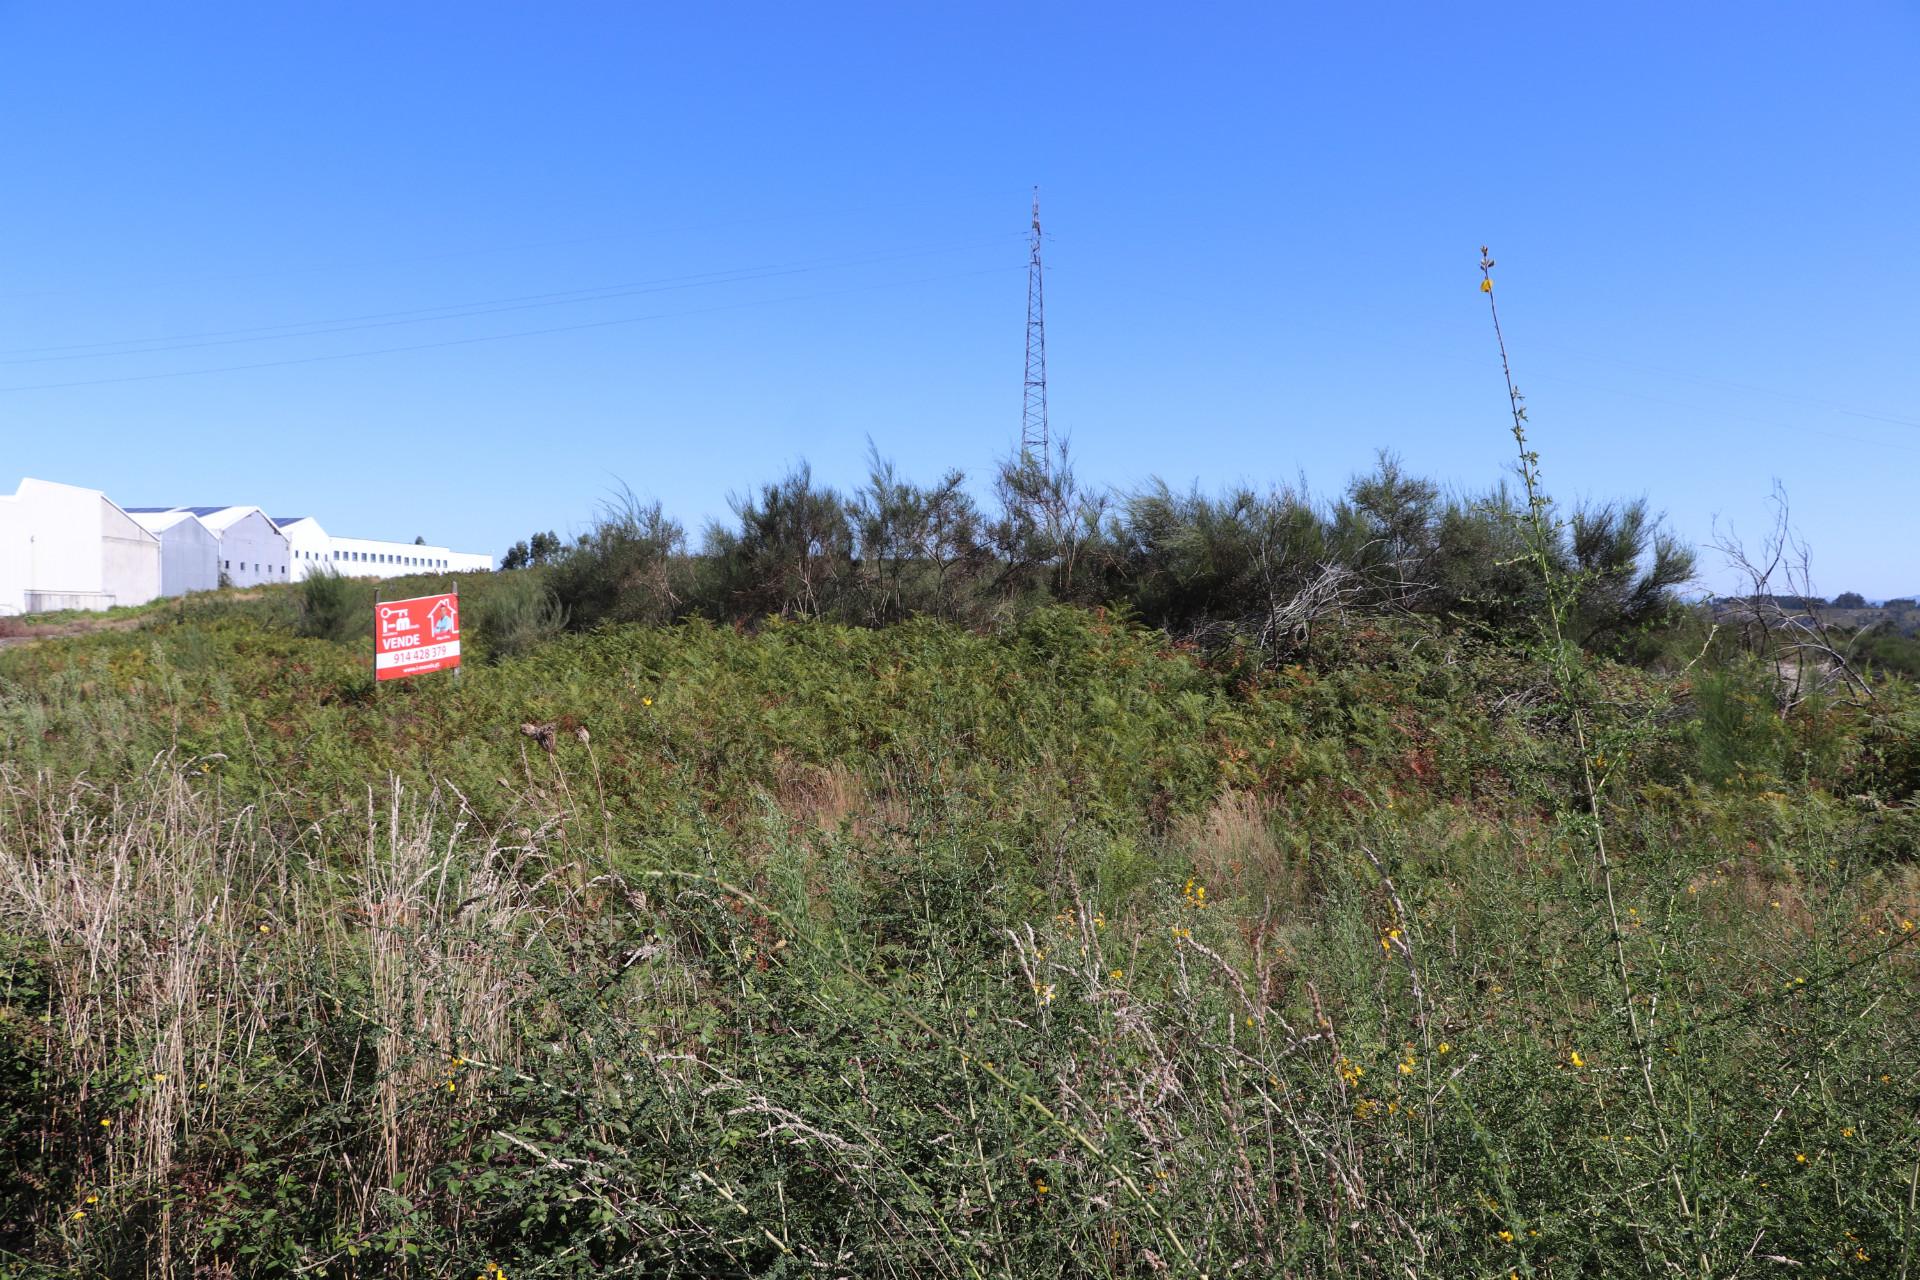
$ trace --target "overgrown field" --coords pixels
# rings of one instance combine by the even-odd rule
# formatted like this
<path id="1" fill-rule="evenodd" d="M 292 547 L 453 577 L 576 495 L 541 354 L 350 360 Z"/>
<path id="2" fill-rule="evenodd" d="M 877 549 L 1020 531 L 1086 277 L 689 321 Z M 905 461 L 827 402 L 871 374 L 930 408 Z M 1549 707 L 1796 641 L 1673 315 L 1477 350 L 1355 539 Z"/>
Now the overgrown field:
<path id="1" fill-rule="evenodd" d="M 1102 613 L 1051 607 L 984 633 L 946 623 L 618 626 L 557 638 L 461 673 L 375 689 L 364 644 L 296 636 L 287 592 L 247 602 L 156 609 L 143 627 L 0 651 L 0 1273 L 22 1276 L 1287 1276 L 1900 1275 L 1920 1268 L 1920 808 L 1920 699 L 1895 679 L 1858 704 L 1808 701 L 1781 717 L 1757 669 L 1730 657 L 1661 673 L 1599 663 L 1584 674 L 1579 740 L 1565 685 L 1530 649 L 1408 619 L 1322 628 L 1299 664 L 1272 669 L 1230 648 L 1201 654 Z"/>

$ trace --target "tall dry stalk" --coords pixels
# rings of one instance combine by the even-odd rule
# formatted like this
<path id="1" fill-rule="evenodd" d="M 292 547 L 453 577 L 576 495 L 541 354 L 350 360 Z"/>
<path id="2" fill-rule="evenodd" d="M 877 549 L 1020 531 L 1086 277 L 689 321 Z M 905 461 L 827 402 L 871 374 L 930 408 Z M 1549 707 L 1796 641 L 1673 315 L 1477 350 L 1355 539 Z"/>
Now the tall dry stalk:
<path id="1" fill-rule="evenodd" d="M 1526 402 L 1516 386 L 1500 320 L 1491 272 L 1495 262 L 1483 244 L 1479 266 L 1501 362 L 1526 503 L 1524 519 L 1528 554 L 1541 576 L 1546 604 L 1540 622 L 1557 693 L 1568 714 L 1574 735 L 1584 799 L 1584 823 L 1592 847 L 1610 935 L 1613 971 L 1659 1148 L 1666 1165 L 1665 1179 L 1683 1221 L 1697 1229 L 1697 1217 L 1681 1176 L 1656 1083 L 1650 1031 L 1643 1024 L 1631 966 L 1629 962 L 1601 798 L 1603 780 L 1591 741 L 1585 690 L 1577 650 L 1568 633 L 1568 622 L 1576 603 L 1578 585 L 1559 570 L 1553 554 L 1559 533 L 1550 516 L 1551 503 L 1541 482 L 1539 453 L 1529 444 Z M 1713 1267 L 1703 1241 L 1698 1243 L 1698 1275 L 1711 1276 Z"/>

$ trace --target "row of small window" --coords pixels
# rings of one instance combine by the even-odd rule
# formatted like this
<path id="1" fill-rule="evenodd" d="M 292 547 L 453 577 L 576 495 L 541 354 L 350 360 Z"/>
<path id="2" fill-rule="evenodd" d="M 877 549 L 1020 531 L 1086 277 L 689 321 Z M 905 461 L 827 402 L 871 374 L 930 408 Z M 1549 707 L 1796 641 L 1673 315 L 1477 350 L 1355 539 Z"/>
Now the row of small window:
<path id="1" fill-rule="evenodd" d="M 287 573 L 287 566 L 282 565 L 278 566 L 266 565 L 256 562 L 251 567 L 251 571 L 271 573 L 277 570 L 284 577 Z M 222 560 L 222 571 L 232 571 L 235 567 L 231 562 Z M 240 572 L 249 572 L 249 565 L 245 562 L 240 562 L 237 567 Z"/>
<path id="2" fill-rule="evenodd" d="M 337 561 L 374 562 L 410 567 L 446 568 L 448 564 L 444 559 L 402 556 L 388 553 L 373 553 L 333 550 L 330 554 L 330 558 Z M 328 559 L 329 555 L 325 553 L 295 551 L 295 557 L 310 560 Z"/>

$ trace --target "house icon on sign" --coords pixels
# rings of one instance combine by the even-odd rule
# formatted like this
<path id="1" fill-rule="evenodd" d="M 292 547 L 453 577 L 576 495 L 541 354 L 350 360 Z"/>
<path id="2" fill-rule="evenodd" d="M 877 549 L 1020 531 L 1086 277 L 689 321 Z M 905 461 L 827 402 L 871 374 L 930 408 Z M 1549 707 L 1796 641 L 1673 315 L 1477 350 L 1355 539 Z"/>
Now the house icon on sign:
<path id="1" fill-rule="evenodd" d="M 451 603 L 443 599 L 435 604 L 429 612 L 430 630 L 432 635 L 437 636 L 453 632 L 455 628 L 455 609 Z"/>

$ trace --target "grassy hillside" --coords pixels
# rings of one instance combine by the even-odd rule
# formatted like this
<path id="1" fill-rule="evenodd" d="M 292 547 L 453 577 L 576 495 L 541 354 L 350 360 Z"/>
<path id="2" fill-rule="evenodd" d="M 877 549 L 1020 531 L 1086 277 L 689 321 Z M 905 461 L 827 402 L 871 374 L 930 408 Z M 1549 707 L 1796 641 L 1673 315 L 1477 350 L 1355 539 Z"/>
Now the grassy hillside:
<path id="1" fill-rule="evenodd" d="M 1919 701 L 1897 681 L 1864 706 L 1807 702 L 1786 720 L 1740 661 L 1662 674 L 1597 662 L 1572 686 L 1529 649 L 1410 621 L 1354 623 L 1317 634 L 1308 662 L 1271 670 L 1230 648 L 1204 654 L 1106 614 L 1052 607 L 988 633 L 925 620 L 866 630 L 820 622 L 599 628 L 444 677 L 374 688 L 363 644 L 297 636 L 290 592 L 156 610 L 142 626 L 0 650 L 0 1272 L 37 1275 L 1277 1275 L 1904 1274 L 1920 1234 Z"/>

